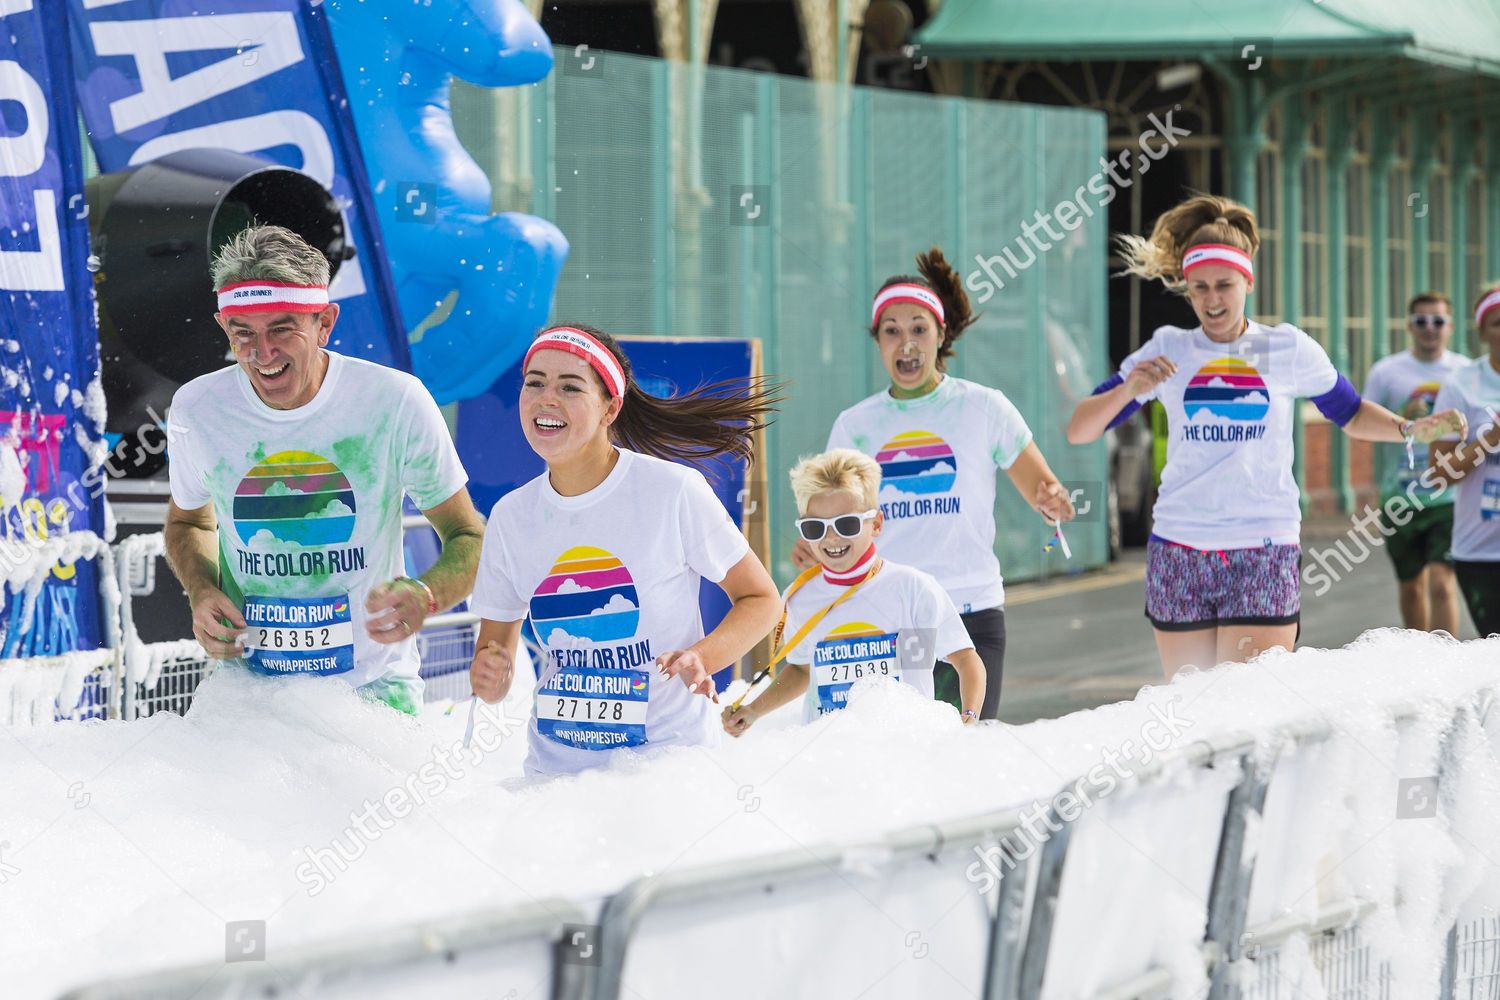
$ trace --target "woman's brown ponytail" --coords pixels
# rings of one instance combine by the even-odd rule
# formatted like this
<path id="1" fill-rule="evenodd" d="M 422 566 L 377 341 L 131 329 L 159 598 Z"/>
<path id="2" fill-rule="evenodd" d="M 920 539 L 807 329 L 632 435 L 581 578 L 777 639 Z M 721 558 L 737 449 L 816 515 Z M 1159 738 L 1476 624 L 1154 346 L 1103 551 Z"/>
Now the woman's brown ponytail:
<path id="1" fill-rule="evenodd" d="M 944 371 L 946 359 L 955 353 L 953 345 L 963 331 L 977 320 L 979 314 L 973 312 L 960 275 L 946 259 L 940 248 L 933 246 L 929 251 L 916 255 L 916 262 L 920 276 L 898 275 L 890 277 L 881 285 L 880 291 L 895 284 L 913 284 L 928 288 L 940 298 L 944 309 L 943 338 L 936 361 L 938 369 Z M 870 331 L 873 337 L 877 334 L 876 326 L 872 324 Z"/>
<path id="2" fill-rule="evenodd" d="M 687 393 L 662 399 L 646 393 L 635 380 L 629 358 L 613 337 L 589 324 L 562 324 L 587 333 L 599 341 L 618 360 L 627 382 L 622 410 L 610 429 L 613 441 L 626 448 L 663 459 L 693 461 L 726 454 L 751 462 L 754 458 L 754 435 L 768 426 L 776 403 L 782 402 L 781 385 L 762 376 L 744 380 L 726 380 L 699 387 Z M 603 381 L 594 374 L 601 391 L 605 391 Z"/>

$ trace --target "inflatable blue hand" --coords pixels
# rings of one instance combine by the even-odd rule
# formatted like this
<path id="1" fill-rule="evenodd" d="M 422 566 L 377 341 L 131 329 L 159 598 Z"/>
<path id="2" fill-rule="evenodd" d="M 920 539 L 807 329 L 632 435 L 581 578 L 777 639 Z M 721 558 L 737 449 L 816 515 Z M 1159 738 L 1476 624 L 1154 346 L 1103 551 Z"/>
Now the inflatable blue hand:
<path id="1" fill-rule="evenodd" d="M 553 66 L 551 43 L 520 0 L 430 0 L 422 4 L 378 4 L 361 0 L 328 0 L 327 10 L 410 344 L 414 371 L 441 404 L 479 395 L 521 358 L 533 334 L 545 322 L 568 246 L 560 231 L 546 220 L 518 213 L 490 214 L 491 183 L 455 136 L 450 109 L 451 77 L 486 86 L 518 86 L 544 78 Z"/>

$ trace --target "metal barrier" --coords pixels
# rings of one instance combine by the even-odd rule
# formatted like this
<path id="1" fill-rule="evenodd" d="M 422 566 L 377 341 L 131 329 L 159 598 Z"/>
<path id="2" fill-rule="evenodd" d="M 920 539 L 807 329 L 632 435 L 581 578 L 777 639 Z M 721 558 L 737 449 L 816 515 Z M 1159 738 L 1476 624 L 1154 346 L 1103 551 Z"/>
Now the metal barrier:
<path id="1" fill-rule="evenodd" d="M 16 726 L 46 724 L 56 721 L 115 718 L 118 714 L 114 694 L 122 666 L 117 610 L 120 600 L 115 584 L 115 552 L 90 532 L 80 532 L 43 542 L 33 554 L 33 584 L 50 573 L 59 556 L 66 562 L 94 560 L 105 642 L 98 650 L 0 660 L 0 725 Z M 89 557 L 78 553 L 92 548 L 95 554 Z"/>
<path id="2" fill-rule="evenodd" d="M 278 948 L 274 964 L 263 962 L 210 963 L 95 984 L 69 991 L 58 1000 L 207 1000 L 263 996 L 319 997 L 323 1000 L 353 1000 L 459 998 L 506 995 L 575 1000 L 585 997 L 585 966 L 567 961 L 565 941 L 570 929 L 585 924 L 584 914 L 569 901 L 547 900 L 503 911 L 417 924 L 386 930 L 365 931 L 329 943 Z"/>
<path id="3" fill-rule="evenodd" d="M 887 938 L 896 953 L 924 957 L 934 948 L 950 958 L 909 973 L 899 987 L 903 995 L 943 995 L 957 978 L 967 994 L 1005 997 L 1004 970 L 990 959 L 1008 953 L 1004 942 L 1017 940 L 1019 909 L 1014 903 L 1025 888 L 1017 878 L 1004 878 L 995 907 L 965 879 L 959 902 L 925 903 L 902 882 L 910 879 L 927 886 L 935 878 L 955 879 L 954 855 L 970 860 L 974 848 L 995 847 L 1020 827 L 1021 814 L 1011 810 L 954 822 L 916 827 L 867 843 L 799 849 L 765 857 L 639 878 L 608 900 L 600 916 L 599 959 L 592 1000 L 613 1000 L 621 996 L 683 996 L 682 992 L 661 993 L 659 982 L 637 989 L 627 982 L 631 957 L 658 972 L 684 953 L 693 953 L 701 963 L 722 955 L 722 967 L 733 968 L 742 951 L 747 932 L 782 933 L 776 944 L 788 982 L 768 988 L 762 980 L 737 989 L 731 981 L 715 985 L 715 996 L 799 995 L 820 995 L 813 978 L 868 975 L 871 949 Z M 765 914 L 783 905 L 797 910 L 798 923 L 789 929 Z M 864 906 L 848 907 L 852 895 L 867 903 L 878 897 L 875 916 Z M 945 929 L 941 939 L 927 936 L 939 922 Z M 812 933 L 817 928 L 838 926 L 839 934 Z M 969 962 L 958 968 L 950 957 L 955 953 Z M 900 922 L 889 914 L 888 907 L 901 910 Z M 963 895 L 973 904 L 961 913 Z M 963 942 L 977 946 L 964 956 Z"/>
<path id="4" fill-rule="evenodd" d="M 1370 937 L 1371 919 L 1386 916 L 1373 901 L 1354 897 L 1326 900 L 1309 914 L 1285 915 L 1291 902 L 1263 892 L 1259 924 L 1250 920 L 1258 878 L 1274 888 L 1281 867 L 1317 861 L 1330 846 L 1314 840 L 1299 848 L 1301 810 L 1339 786 L 1319 774 L 1336 748 L 1328 722 L 1283 727 L 1267 737 L 1192 744 L 1136 772 L 1111 795 L 1069 820 L 1053 798 L 1039 850 L 1017 851 L 1021 814 L 1011 811 L 910 829 L 856 845 L 828 846 L 639 878 L 606 901 L 596 929 L 565 903 L 392 932 L 390 948 L 367 941 L 282 954 L 274 968 L 249 965 L 212 976 L 227 987 L 315 988 L 319 995 L 370 995 L 389 980 L 431 996 L 429 985 L 461 980 L 473 986 L 506 963 L 460 960 L 517 940 L 560 942 L 565 924 L 598 933 L 596 956 L 561 948 L 547 960 L 559 995 L 611 1000 L 624 994 L 687 995 L 657 988 L 675 974 L 672 960 L 690 940 L 695 954 L 720 947 L 728 969 L 746 935 L 818 915 L 839 917 L 846 932 L 859 922 L 840 909 L 856 894 L 877 898 L 905 915 L 906 936 L 890 948 L 935 950 L 948 976 L 987 1000 L 1041 1000 L 1077 996 L 1100 1000 L 1179 995 L 1182 966 L 1162 964 L 1149 949 L 1128 953 L 1086 990 L 1070 992 L 1070 933 L 1099 901 L 1085 861 L 1100 859 L 1102 829 L 1111 822 L 1130 823 L 1151 843 L 1168 843 L 1163 824 L 1184 848 L 1178 880 L 1204 899 L 1201 938 L 1173 939 L 1174 953 L 1201 963 L 1209 1000 L 1274 1000 L 1299 993 L 1299 977 L 1316 977 L 1325 996 L 1339 1000 L 1388 1000 L 1393 993 L 1392 955 L 1378 953 Z M 83 659 L 5 661 L 0 670 L 78 671 L 124 696 L 107 714 L 132 718 L 186 707 L 210 664 L 175 645 L 139 642 L 129 597 L 150 590 L 161 551 L 159 536 L 136 536 L 98 554 L 102 589 L 118 615 L 106 615 L 110 646 Z M 1500 881 L 1492 878 L 1485 895 L 1464 902 L 1448 935 L 1440 996 L 1500 1000 Z M 1438 752 L 1434 792 L 1453 816 L 1460 765 L 1478 744 L 1496 758 L 1500 726 L 1487 723 L 1495 692 L 1484 689 L 1449 710 L 1445 729 L 1413 730 L 1435 722 L 1431 705 L 1389 709 L 1399 740 L 1415 734 Z M 470 612 L 434 616 L 419 636 L 429 699 L 464 697 L 478 618 Z M 873 925 L 863 934 L 790 936 L 782 941 L 789 990 L 807 985 L 812 966 L 860 968 L 891 927 Z M 992 850 L 1010 866 L 990 889 L 976 890 L 974 874 L 939 913 L 931 907 L 933 886 L 959 885 L 955 857 L 977 849 Z M 1145 923 L 1162 893 L 1148 878 L 1112 885 L 1113 895 Z M 161 976 L 78 992 L 77 997 L 172 995 Z M 913 971 L 869 996 L 941 992 Z M 1172 820 L 1167 806 L 1192 799 L 1191 825 Z M 747 979 L 726 989 L 761 988 Z"/>

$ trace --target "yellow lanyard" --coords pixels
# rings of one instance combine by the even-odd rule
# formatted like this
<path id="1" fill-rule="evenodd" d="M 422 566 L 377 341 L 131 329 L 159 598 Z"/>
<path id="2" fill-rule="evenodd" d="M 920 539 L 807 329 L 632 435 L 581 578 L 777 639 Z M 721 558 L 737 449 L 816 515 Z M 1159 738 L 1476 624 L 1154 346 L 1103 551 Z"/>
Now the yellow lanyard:
<path id="1" fill-rule="evenodd" d="M 793 636 L 784 646 L 782 642 L 789 602 L 796 592 L 822 572 L 821 565 L 815 565 L 803 571 L 788 588 L 785 595 L 782 614 L 773 634 L 773 654 L 771 660 L 757 675 L 746 690 L 731 706 L 731 711 L 738 709 L 755 685 L 793 650 L 797 648 L 824 617 L 842 603 L 850 598 L 858 589 L 875 576 L 883 564 L 883 560 L 877 558 L 870 568 L 860 580 L 847 588 L 844 593 L 813 615 Z"/>

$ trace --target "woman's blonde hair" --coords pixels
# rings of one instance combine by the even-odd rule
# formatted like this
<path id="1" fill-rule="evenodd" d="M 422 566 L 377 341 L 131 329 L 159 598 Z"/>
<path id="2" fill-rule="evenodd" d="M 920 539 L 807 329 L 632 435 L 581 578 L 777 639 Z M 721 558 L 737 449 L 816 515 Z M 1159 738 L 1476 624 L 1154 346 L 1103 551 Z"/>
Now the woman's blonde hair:
<path id="1" fill-rule="evenodd" d="M 790 479 L 799 515 L 805 516 L 810 499 L 820 493 L 832 491 L 846 492 L 855 498 L 868 510 L 877 507 L 881 473 L 880 466 L 868 455 L 853 449 L 835 449 L 818 455 L 803 458 L 790 470 Z"/>
<path id="2" fill-rule="evenodd" d="M 1169 210 L 1158 218 L 1149 239 L 1127 234 L 1116 237 L 1117 247 L 1127 263 L 1123 273 L 1158 280 L 1174 291 L 1185 291 L 1185 284 L 1181 269 L 1184 254 L 1194 246 L 1205 244 L 1223 244 L 1253 255 L 1260 243 L 1254 212 L 1229 198 L 1207 195 L 1197 195 Z"/>

